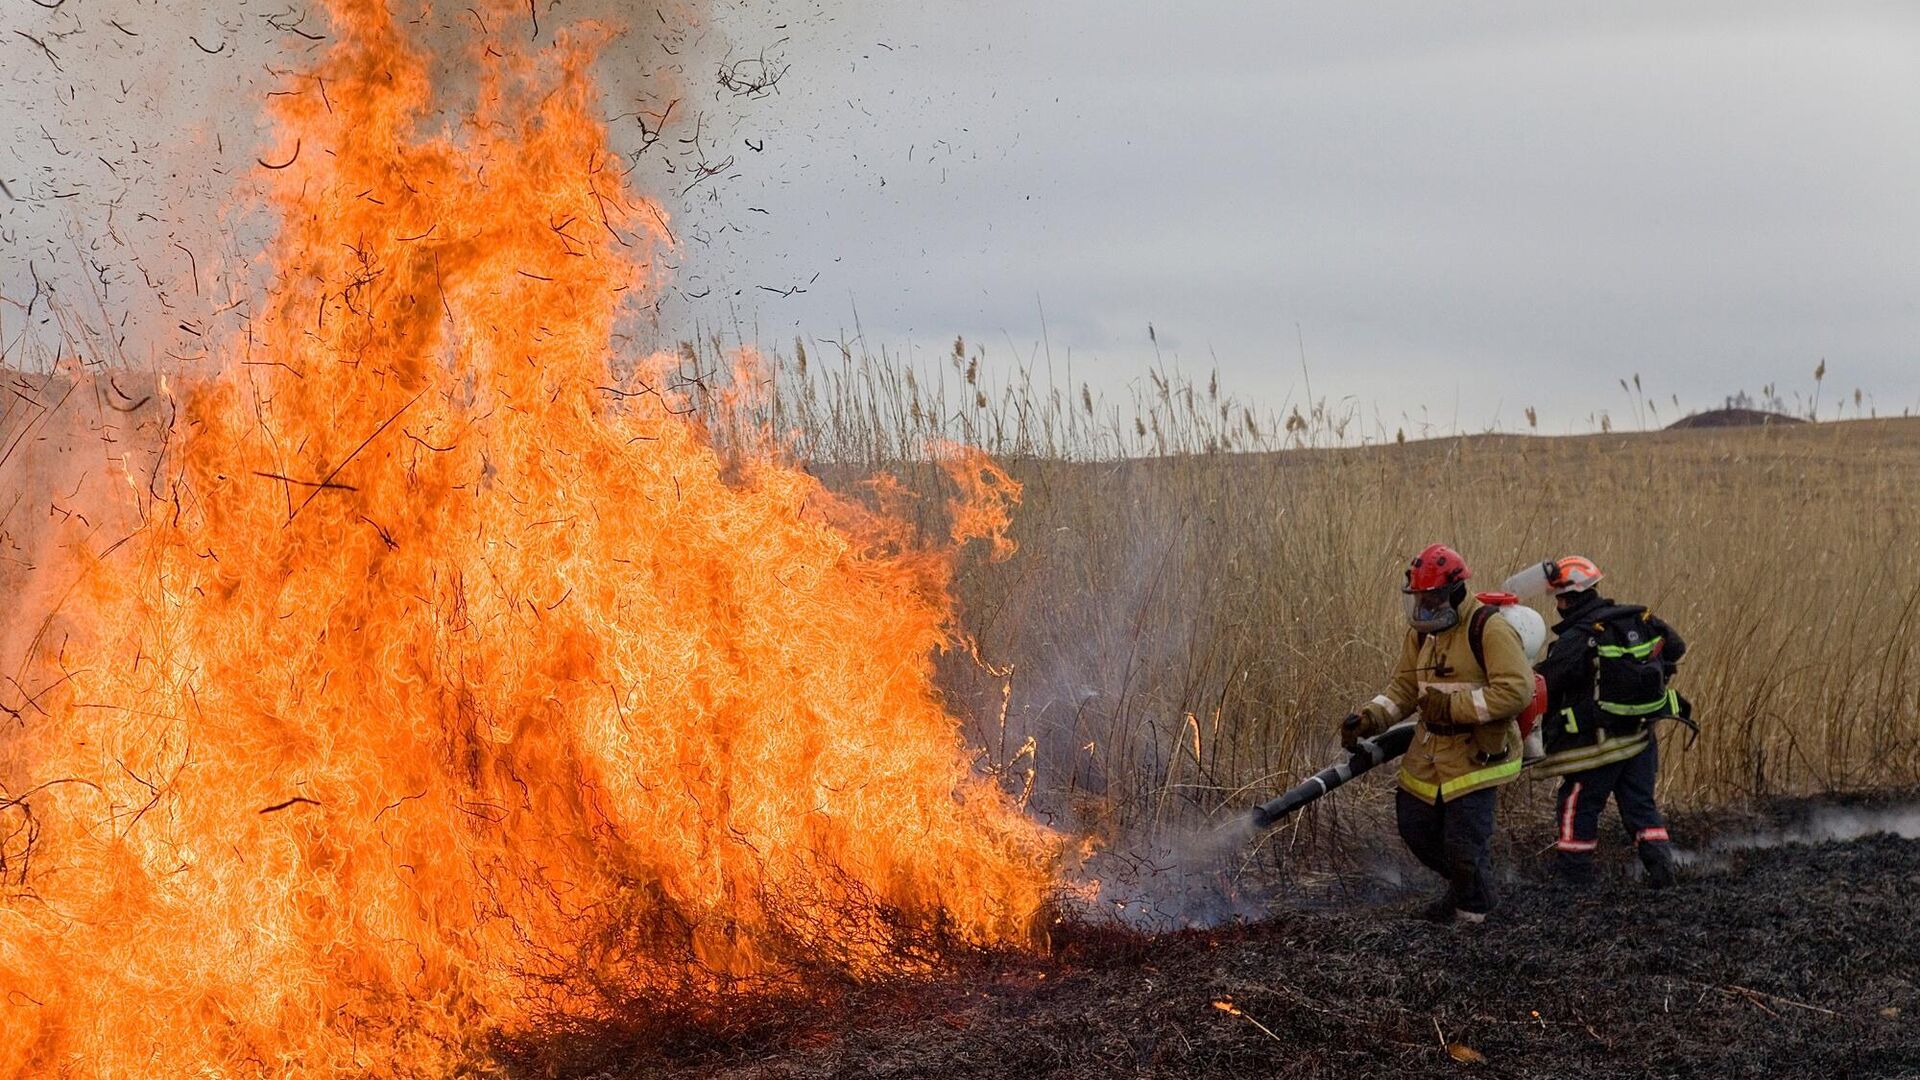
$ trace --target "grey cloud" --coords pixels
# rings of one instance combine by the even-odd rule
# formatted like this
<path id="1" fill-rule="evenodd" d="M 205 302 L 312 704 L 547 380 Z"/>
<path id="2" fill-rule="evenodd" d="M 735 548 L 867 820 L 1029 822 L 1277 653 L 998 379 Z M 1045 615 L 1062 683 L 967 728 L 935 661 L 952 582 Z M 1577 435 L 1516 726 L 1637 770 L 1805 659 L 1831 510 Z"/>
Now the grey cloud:
<path id="1" fill-rule="evenodd" d="M 666 175 L 636 173 L 675 209 L 680 289 L 664 306 L 667 333 L 738 324 L 770 343 L 850 328 L 855 304 L 869 341 L 938 357 L 957 334 L 988 343 L 990 366 L 1028 355 L 1040 338 L 1043 303 L 1052 349 L 1099 385 L 1121 389 L 1156 357 L 1145 326 L 1188 371 L 1219 363 L 1227 389 L 1277 405 L 1304 392 L 1295 330 L 1305 338 L 1316 393 L 1357 398 L 1384 417 L 1452 407 L 1470 428 L 1537 404 L 1556 428 L 1583 424 L 1601 388 L 1638 371 L 1654 390 L 1698 406 L 1770 382 L 1810 390 L 1812 365 L 1828 360 L 1831 386 L 1867 388 L 1885 410 L 1920 404 L 1920 146 L 1910 116 L 1920 96 L 1920 10 L 1894 3 L 1516 4 L 1134 4 L 977 0 L 907 4 L 816 3 L 718 7 L 716 32 L 672 89 L 716 119 L 706 132 L 739 167 L 684 197 Z M 18 36 L 3 33 L 4 178 L 36 204 L 0 204 L 10 239 L 0 289 L 21 294 L 23 255 L 41 269 L 75 258 L 68 230 L 98 228 L 80 204 L 100 205 L 124 182 L 102 173 L 80 198 L 48 201 L 77 159 L 55 158 L 36 125 L 55 134 L 223 132 L 241 173 L 250 162 L 261 80 L 222 89 L 203 55 L 115 38 L 69 38 L 65 51 L 148 49 L 114 61 L 158 87 L 124 115 L 101 112 L 118 87 L 81 78 L 79 103 L 47 107 L 45 61 Z M 131 200 L 169 220 L 136 243 L 156 274 L 179 271 L 166 232 L 215 233 L 230 180 L 189 168 L 205 158 L 167 148 Z M 791 68 L 775 94 L 748 102 L 725 99 L 704 74 L 710 57 L 768 49 Z M 657 87 L 646 47 L 605 67 L 611 117 Z M 270 35 L 235 40 L 252 72 L 279 49 Z M 209 13 L 177 6 L 178 30 L 222 29 Z M 21 5 L 0 11 L 1 31 L 24 19 L 70 18 Z M 93 5 L 91 14 L 158 11 L 126 2 Z M 130 270 L 116 296 L 140 291 Z"/>
<path id="2" fill-rule="evenodd" d="M 824 276 L 810 294 L 755 304 L 758 324 L 788 332 L 841 325 L 856 299 L 870 338 L 937 348 L 955 334 L 1024 346 L 1039 337 L 1035 295 L 1044 300 L 1055 349 L 1071 346 L 1123 382 L 1153 355 L 1144 328 L 1152 320 L 1192 369 L 1218 356 L 1230 388 L 1281 395 L 1297 380 L 1296 322 L 1323 370 L 1315 389 L 1362 396 L 1391 415 L 1468 386 L 1463 423 L 1487 423 L 1493 407 L 1470 388 L 1505 385 L 1508 420 L 1527 402 L 1570 425 L 1595 408 L 1590 386 L 1637 373 L 1697 406 L 1769 381 L 1808 387 L 1816 361 L 1898 409 L 1920 398 L 1914 352 L 1920 328 L 1920 217 L 1909 194 L 1920 184 L 1920 147 L 1907 116 L 1920 94 L 1920 16 L 1896 5 L 1613 5 L 1598 13 L 1522 4 L 1439 11 L 1424 5 L 1179 5 L 924 5 L 860 28 L 896 46 L 844 71 L 806 71 L 768 118 L 769 128 L 806 127 L 812 169 L 762 178 L 755 199 L 775 213 L 725 254 L 730 272 Z M 874 114 L 848 126 L 835 117 L 849 99 Z M 936 137 L 953 153 L 926 159 Z"/>

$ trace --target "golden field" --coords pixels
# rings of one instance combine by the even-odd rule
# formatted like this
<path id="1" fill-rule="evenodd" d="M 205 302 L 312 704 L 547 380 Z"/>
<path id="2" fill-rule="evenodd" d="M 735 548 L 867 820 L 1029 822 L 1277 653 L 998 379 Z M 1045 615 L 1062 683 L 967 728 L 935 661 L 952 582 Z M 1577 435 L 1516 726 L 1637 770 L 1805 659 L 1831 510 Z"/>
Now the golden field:
<path id="1" fill-rule="evenodd" d="M 1013 523 L 1019 551 L 1010 561 L 967 560 L 955 581 L 961 629 L 975 644 L 942 657 L 943 681 L 981 763 L 1053 821 L 1110 834 L 1185 827 L 1238 810 L 1332 757 L 1337 719 L 1383 684 L 1403 626 L 1397 592 L 1404 559 L 1433 539 L 1457 545 L 1488 589 L 1529 561 L 1574 552 L 1596 559 L 1617 599 L 1648 604 L 1691 643 L 1677 686 L 1694 702 L 1703 733 L 1688 747 L 1682 730 L 1665 731 L 1665 796 L 1676 805 L 1721 805 L 1772 795 L 1920 784 L 1920 511 L 1920 418 L 1564 436 L 1481 434 L 1347 445 L 1360 437 L 1328 407 L 1262 416 L 1204 386 L 1157 374 L 1128 404 L 1040 389 L 1034 377 L 989 391 L 979 370 L 956 358 L 942 381 L 881 357 L 840 357 L 830 366 L 777 357 L 720 377 L 712 353 L 691 348 L 672 383 L 723 444 L 777 444 L 840 488 L 882 469 L 904 476 L 930 529 L 938 526 L 942 474 L 923 453 L 943 438 L 971 442 L 993 452 L 1026 489 Z M 128 446 L 165 437 L 155 408 L 118 412 L 153 388 L 152 378 L 125 372 L 74 397 L 62 381 L 9 372 L 15 392 L 4 420 L 7 576 L 18 585 L 58 539 L 110 528 L 109 515 L 73 521 L 71 506 L 32 494 L 101 492 Z M 1516 806 L 1542 808 L 1550 789 L 1522 783 Z M 15 659 L 36 628 L 15 619 L 7 650 Z"/>
<path id="2" fill-rule="evenodd" d="M 1116 830 L 1184 825 L 1235 810 L 1331 758 L 1337 720 L 1384 684 L 1403 629 L 1397 592 L 1405 559 L 1435 539 L 1458 546 L 1488 589 L 1530 561 L 1576 552 L 1596 560 L 1617 600 L 1647 604 L 1687 637 L 1691 650 L 1676 684 L 1694 703 L 1702 734 L 1688 747 L 1683 729 L 1663 729 L 1666 799 L 1689 807 L 1772 796 L 1920 783 L 1920 523 L 1920 418 L 1562 435 L 1471 434 L 1413 439 L 1377 426 L 1367 446 L 1355 410 L 1324 404 L 1267 415 L 1221 395 L 1218 386 L 1155 371 L 1126 403 L 1052 389 L 1029 368 L 990 389 L 978 358 L 957 347 L 933 368 L 847 353 L 808 367 L 804 346 L 758 369 L 764 392 L 745 407 L 700 394 L 719 433 L 771 432 L 840 480 L 890 468 L 930 491 L 938 474 L 913 462 L 917 449 L 951 438 L 984 446 L 1026 486 L 1013 531 L 1021 550 L 1009 563 L 970 565 L 957 584 L 963 620 L 981 659 L 956 651 L 944 668 L 986 762 L 1047 811 Z M 1550 788 L 1524 784 L 1514 799 L 1549 806 Z M 1639 416 L 1659 415 L 1652 402 L 1632 401 Z M 687 348 L 688 378 L 704 368 Z"/>

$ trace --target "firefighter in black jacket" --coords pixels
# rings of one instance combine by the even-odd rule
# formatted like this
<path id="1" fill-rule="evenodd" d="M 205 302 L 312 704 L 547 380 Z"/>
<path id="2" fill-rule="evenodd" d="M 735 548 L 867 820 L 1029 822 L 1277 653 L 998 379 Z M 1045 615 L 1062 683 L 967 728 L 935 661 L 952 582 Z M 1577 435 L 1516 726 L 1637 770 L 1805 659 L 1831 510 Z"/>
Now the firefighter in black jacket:
<path id="1" fill-rule="evenodd" d="M 1611 795 L 1635 844 L 1650 887 L 1665 887 L 1675 882 L 1674 857 L 1666 822 L 1655 801 L 1659 749 L 1651 723 L 1664 717 L 1685 717 L 1690 710 L 1668 684 L 1687 646 L 1672 628 L 1640 606 L 1617 604 L 1594 591 L 1603 574 L 1589 559 L 1573 556 L 1543 563 L 1533 572 L 1544 576 L 1562 617 L 1546 657 L 1536 668 L 1545 678 L 1550 702 L 1543 722 L 1546 757 L 1534 766 L 1538 774 L 1563 776 L 1557 802 L 1556 862 L 1564 879 L 1583 884 L 1594 880 L 1599 817 Z"/>

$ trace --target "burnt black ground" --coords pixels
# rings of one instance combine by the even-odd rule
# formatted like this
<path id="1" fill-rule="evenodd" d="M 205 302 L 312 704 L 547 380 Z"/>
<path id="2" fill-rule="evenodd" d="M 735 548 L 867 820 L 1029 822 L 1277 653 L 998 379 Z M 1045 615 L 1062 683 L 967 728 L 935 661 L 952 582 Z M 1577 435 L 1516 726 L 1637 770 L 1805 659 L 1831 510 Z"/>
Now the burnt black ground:
<path id="1" fill-rule="evenodd" d="M 809 1077 L 1385 1077 L 1475 1075 L 1494 1077 L 1920 1077 L 1920 842 L 1882 834 L 1855 841 L 1734 851 L 1696 865 L 1682 886 L 1655 894 L 1618 875 L 1584 893 L 1541 881 L 1514 886 L 1494 919 L 1481 928 L 1437 927 L 1417 921 L 1415 900 L 1329 911 L 1281 912 L 1255 925 L 1150 937 L 1087 927 L 1061 930 L 1049 958 L 984 958 L 932 979 L 855 992 L 831 1011 L 708 1041 L 685 1039 L 670 1059 L 636 1048 L 562 1062 L 552 1048 L 523 1061 L 521 1075 L 768 1078 Z"/>

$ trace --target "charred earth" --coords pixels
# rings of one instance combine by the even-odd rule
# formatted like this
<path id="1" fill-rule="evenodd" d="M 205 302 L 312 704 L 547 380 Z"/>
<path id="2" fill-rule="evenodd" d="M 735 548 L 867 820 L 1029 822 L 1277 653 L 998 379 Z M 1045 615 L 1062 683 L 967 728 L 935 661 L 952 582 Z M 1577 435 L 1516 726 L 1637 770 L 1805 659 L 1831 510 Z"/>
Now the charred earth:
<path id="1" fill-rule="evenodd" d="M 670 1059 L 606 1029 L 516 1047 L 517 1075 L 621 1079 L 664 1075 L 732 1078 L 1180 1076 L 1350 1078 L 1465 1074 L 1510 1077 L 1920 1077 L 1920 933 L 1913 924 L 1920 884 L 1920 841 L 1882 832 L 1849 841 L 1783 842 L 1776 830 L 1753 846 L 1735 836 L 1695 863 L 1679 887 L 1653 893 L 1618 875 L 1590 892 L 1575 892 L 1544 880 L 1514 883 L 1499 917 L 1482 928 L 1437 928 L 1419 921 L 1417 896 L 1316 911 L 1284 911 L 1253 925 L 1154 936 L 1082 926 L 1061 928 L 1047 959 L 987 957 L 925 981 L 855 991 L 832 1007 L 733 1018 L 674 1041 Z"/>

